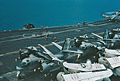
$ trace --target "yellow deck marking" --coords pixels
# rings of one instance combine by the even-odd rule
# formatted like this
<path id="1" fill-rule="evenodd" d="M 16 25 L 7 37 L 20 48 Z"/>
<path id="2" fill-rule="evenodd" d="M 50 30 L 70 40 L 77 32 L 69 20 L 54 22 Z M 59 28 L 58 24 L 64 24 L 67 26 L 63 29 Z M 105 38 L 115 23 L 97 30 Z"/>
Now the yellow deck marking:
<path id="1" fill-rule="evenodd" d="M 18 51 L 12 51 L 14 52 L 10 52 L 2 54 L 2 56 L 15 54 L 20 52 Z M 51 46 L 53 44 L 48 44 L 46 45 L 42 45 L 45 47 Z M 105 33 L 103 32 L 99 32 L 101 33 L 97 33 L 98 35 L 103 34 Z M 41 48 L 38 46 L 36 46 L 36 48 Z M 24 49 L 20 50 L 22 51 L 26 50 Z M 88 36 L 92 36 L 94 35 L 90 35 Z"/>

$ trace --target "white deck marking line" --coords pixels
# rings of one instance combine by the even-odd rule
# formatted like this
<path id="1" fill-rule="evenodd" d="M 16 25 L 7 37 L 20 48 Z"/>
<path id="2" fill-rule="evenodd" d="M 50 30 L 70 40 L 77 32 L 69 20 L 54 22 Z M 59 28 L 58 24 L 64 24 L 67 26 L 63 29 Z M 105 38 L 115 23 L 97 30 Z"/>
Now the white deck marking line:
<path id="1" fill-rule="evenodd" d="M 88 26 L 102 26 L 110 24 L 113 24 L 111 23 L 106 23 L 104 24 L 96 25 L 92 24 L 88 24 Z"/>
<path id="2" fill-rule="evenodd" d="M 29 36 L 29 37 L 25 37 L 26 38 L 12 39 L 12 40 L 1 41 L 0 43 L 9 42 L 9 41 L 17 41 L 18 40 L 28 39 L 28 38 L 39 37 L 43 35 L 38 35 L 38 36 Z M 88 28 L 88 27 L 84 27 L 84 28 L 70 29 L 70 30 L 65 30 L 66 31 L 54 32 L 54 34 L 64 33 L 63 32 L 69 32 L 70 31 L 78 30 L 78 29 L 84 29 L 84 28 Z M 44 36 L 44 35 L 43 36 Z"/>
<path id="3" fill-rule="evenodd" d="M 23 34 L 18 34 L 20 35 L 13 36 L 9 36 L 0 38 L 0 40 L 3 39 L 11 38 L 18 37 L 22 36 L 23 38 Z M 64 28 L 65 30 L 70 28 Z M 72 27 L 71 26 L 71 28 L 72 28 Z M 30 33 L 30 32 L 29 31 L 29 33 Z M 27 34 L 26 33 L 26 35 L 27 35 Z M 32 35 L 32 34 L 31 33 L 31 35 Z"/>

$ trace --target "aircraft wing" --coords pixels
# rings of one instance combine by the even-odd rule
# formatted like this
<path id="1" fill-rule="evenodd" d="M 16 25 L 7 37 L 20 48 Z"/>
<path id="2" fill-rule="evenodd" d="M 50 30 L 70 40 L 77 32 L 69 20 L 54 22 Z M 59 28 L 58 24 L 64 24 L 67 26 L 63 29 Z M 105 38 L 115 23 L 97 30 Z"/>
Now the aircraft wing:
<path id="1" fill-rule="evenodd" d="M 119 67 L 120 65 L 120 55 L 119 57 L 107 58 L 106 58 L 108 62 L 109 62 L 113 69 L 114 68 Z"/>
<path id="2" fill-rule="evenodd" d="M 56 46 L 59 50 L 62 50 L 62 46 L 61 46 L 58 44 L 54 42 L 51 43 Z"/>
<path id="3" fill-rule="evenodd" d="M 101 39 L 103 39 L 103 37 L 94 33 L 91 34 Z"/>
<path id="4" fill-rule="evenodd" d="M 62 75 L 62 76 L 64 80 L 65 81 L 92 81 L 101 80 L 101 79 L 110 77 L 113 73 L 110 69 L 108 69 L 104 71 L 92 72 L 88 72 L 78 73 L 70 74 Z"/>
<path id="5" fill-rule="evenodd" d="M 68 50 L 63 50 L 62 49 L 62 48 L 63 47 L 58 44 L 54 42 L 51 43 L 56 46 L 59 50 L 62 50 L 62 51 L 62 52 L 75 53 L 79 54 L 84 53 L 82 51 L 78 51 Z"/>
<path id="6" fill-rule="evenodd" d="M 47 54 L 52 58 L 54 58 L 54 56 L 50 51 L 40 44 L 38 44 L 39 46 L 43 48 L 43 49 L 46 53 Z"/>
<path id="7" fill-rule="evenodd" d="M 65 62 L 64 61 L 63 66 L 71 70 L 80 71 L 88 72 L 91 71 L 97 71 L 106 70 L 105 66 L 102 64 L 97 64 L 99 63 L 93 64 L 91 64 L 91 68 L 89 68 L 89 66 L 85 63 L 80 64 L 70 63 Z"/>
<path id="8" fill-rule="evenodd" d="M 38 53 L 39 56 L 37 57 L 43 58 L 49 60 L 51 60 L 51 57 L 48 55 L 46 56 L 47 53 L 45 52 L 44 54 L 40 53 Z"/>
<path id="9" fill-rule="evenodd" d="M 61 60 L 59 60 L 56 56 L 52 55 L 54 54 L 50 52 L 50 51 L 40 44 L 38 44 L 39 46 L 43 48 L 43 49 L 46 53 L 47 54 L 53 59 L 51 60 L 55 60 L 61 62 L 63 61 Z"/>
<path id="10" fill-rule="evenodd" d="M 115 50 L 109 49 L 105 49 L 105 51 L 109 56 L 109 54 L 112 55 L 119 55 L 120 57 L 120 50 Z"/>
<path id="11" fill-rule="evenodd" d="M 68 50 L 64 50 L 61 52 L 73 53 L 82 54 L 83 52 L 79 50 L 79 51 Z"/>

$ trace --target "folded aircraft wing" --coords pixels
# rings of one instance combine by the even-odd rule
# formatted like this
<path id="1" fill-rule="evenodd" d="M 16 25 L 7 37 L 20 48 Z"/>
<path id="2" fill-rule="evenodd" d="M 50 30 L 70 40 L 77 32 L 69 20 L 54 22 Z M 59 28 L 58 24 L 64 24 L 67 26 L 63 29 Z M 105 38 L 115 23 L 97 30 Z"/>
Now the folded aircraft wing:
<path id="1" fill-rule="evenodd" d="M 102 64 L 94 63 L 96 64 L 91 64 L 91 68 L 89 68 L 89 66 L 85 63 L 78 64 L 74 63 L 69 63 L 65 62 L 64 61 L 63 66 L 71 70 L 78 71 L 82 71 L 86 72 L 93 71 L 99 71 L 106 70 L 105 66 Z"/>
<path id="2" fill-rule="evenodd" d="M 110 69 L 108 69 L 104 71 L 92 72 L 86 72 L 80 73 L 68 74 L 62 75 L 62 76 L 64 80 L 65 81 L 92 81 L 101 80 L 101 79 L 110 77 L 113 73 L 112 72 Z"/>
<path id="3" fill-rule="evenodd" d="M 68 50 L 64 50 L 61 52 L 73 53 L 82 54 L 84 52 L 79 50 L 79 51 Z"/>
<path id="4" fill-rule="evenodd" d="M 43 48 L 43 49 L 46 53 L 47 54 L 53 59 L 51 60 L 55 60 L 61 62 L 63 61 L 61 60 L 59 60 L 56 56 L 52 55 L 54 54 L 50 52 L 50 51 L 40 44 L 38 44 L 39 46 Z"/>
<path id="5" fill-rule="evenodd" d="M 64 52 L 71 53 L 75 53 L 79 54 L 84 53 L 82 51 L 78 51 L 68 50 L 62 50 L 62 48 L 63 47 L 58 44 L 54 42 L 51 43 L 56 46 L 60 51 L 61 49 L 63 53 Z"/>
<path id="6" fill-rule="evenodd" d="M 110 58 L 106 58 L 107 60 L 110 64 L 112 68 L 115 68 L 120 66 L 120 56 L 116 57 Z"/>
<path id="7" fill-rule="evenodd" d="M 58 44 L 54 42 L 51 43 L 56 46 L 59 50 L 62 50 L 62 46 L 61 46 Z"/>
<path id="8" fill-rule="evenodd" d="M 108 54 L 113 55 L 119 55 L 120 57 L 120 50 L 115 50 L 109 49 L 105 49 L 106 54 L 110 55 Z"/>
<path id="9" fill-rule="evenodd" d="M 55 57 L 54 56 L 50 51 L 40 44 L 38 44 L 39 46 L 43 48 L 43 49 L 46 53 L 47 55 L 48 53 L 51 58 Z"/>

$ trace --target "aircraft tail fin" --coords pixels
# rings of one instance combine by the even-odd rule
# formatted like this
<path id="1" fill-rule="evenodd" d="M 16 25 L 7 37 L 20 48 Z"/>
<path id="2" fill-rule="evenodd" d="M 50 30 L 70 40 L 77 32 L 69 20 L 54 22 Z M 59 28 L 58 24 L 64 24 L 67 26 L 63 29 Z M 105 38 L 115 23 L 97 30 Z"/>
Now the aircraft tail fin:
<path id="1" fill-rule="evenodd" d="M 62 50 L 69 50 L 70 46 L 71 39 L 70 38 L 66 38 L 62 48 Z"/>
<path id="2" fill-rule="evenodd" d="M 51 43 L 54 45 L 60 50 L 64 53 L 71 53 L 82 54 L 83 52 L 79 50 L 80 51 L 77 51 L 69 50 L 70 46 L 70 42 L 71 42 L 70 38 L 66 38 L 64 43 L 63 46 L 63 47 L 58 44 L 54 42 Z"/>
<path id="3" fill-rule="evenodd" d="M 63 44 L 63 46 L 61 46 L 58 44 L 54 42 L 51 43 L 56 46 L 58 49 L 62 51 L 63 50 L 69 50 L 70 46 L 70 42 L 71 42 L 70 38 L 66 38 Z"/>

